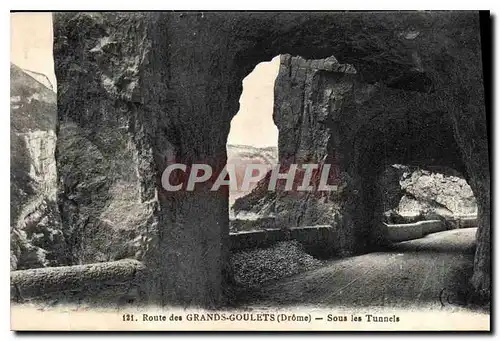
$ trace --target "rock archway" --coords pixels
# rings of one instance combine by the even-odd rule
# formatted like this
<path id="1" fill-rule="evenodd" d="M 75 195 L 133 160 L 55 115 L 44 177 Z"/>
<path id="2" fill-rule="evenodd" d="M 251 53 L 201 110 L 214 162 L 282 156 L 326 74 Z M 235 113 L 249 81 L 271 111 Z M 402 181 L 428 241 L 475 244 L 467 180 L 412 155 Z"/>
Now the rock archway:
<path id="1" fill-rule="evenodd" d="M 435 93 L 392 88 L 383 83 L 364 83 L 352 65 L 339 63 L 334 57 L 320 60 L 310 60 L 286 55 L 281 58 L 280 73 L 276 82 L 275 107 L 274 118 L 279 129 L 280 164 L 286 168 L 289 164 L 328 163 L 337 166 L 339 191 L 312 197 L 309 193 L 278 193 L 277 197 L 264 191 L 252 193 L 256 197 L 267 197 L 269 201 L 274 200 L 282 213 L 285 226 L 294 226 L 318 223 L 318 212 L 309 210 L 311 206 L 320 205 L 322 200 L 336 203 L 334 216 L 323 218 L 319 223 L 331 223 L 323 219 L 335 220 L 346 244 L 332 245 L 333 251 L 347 254 L 366 250 L 386 242 L 381 239 L 381 200 L 375 189 L 378 176 L 387 166 L 397 162 L 421 166 L 447 166 L 465 172 L 465 167 L 453 135 L 452 125 Z M 260 188 L 268 188 L 264 180 Z M 356 238 L 352 232 L 359 233 Z M 325 211 L 324 207 L 318 211 Z"/>
<path id="2" fill-rule="evenodd" d="M 231 276 L 228 267 L 228 189 L 212 192 L 209 185 L 199 185 L 194 192 L 166 192 L 161 186 L 161 174 L 169 162 L 207 163 L 219 172 L 226 163 L 226 144 L 231 118 L 237 111 L 242 80 L 258 62 L 280 54 L 295 55 L 310 59 L 320 59 L 335 56 L 341 64 L 351 64 L 356 71 L 355 76 L 341 69 L 341 80 L 349 84 L 338 103 L 334 103 L 333 127 L 339 127 L 326 149 L 334 151 L 342 169 L 351 177 L 344 205 L 345 248 L 359 247 L 371 224 L 370 171 L 369 154 L 391 147 L 398 158 L 405 157 L 405 148 L 399 148 L 398 140 L 412 141 L 412 129 L 399 129 L 387 140 L 387 118 L 396 129 L 408 116 L 420 125 L 422 121 L 445 130 L 438 140 L 415 131 L 423 145 L 411 146 L 423 151 L 414 162 L 433 157 L 464 170 L 478 201 L 480 224 L 473 282 L 477 289 L 489 291 L 490 177 L 481 62 L 478 14 L 464 12 L 338 13 L 199 13 L 56 13 L 54 23 L 54 52 L 58 89 L 58 130 L 57 161 L 59 172 L 59 200 L 63 223 L 67 229 L 79 233 L 79 241 L 71 251 L 80 262 L 96 261 L 91 254 L 80 252 L 84 245 L 108 250 L 120 244 L 120 253 L 108 258 L 135 257 L 148 263 L 151 274 L 146 291 L 152 303 L 216 306 L 225 301 L 224 284 Z M 339 81 L 338 72 L 321 74 L 316 80 L 332 84 Z M 448 147 L 451 152 L 432 155 L 436 143 Z M 387 141 L 383 148 L 376 148 L 379 141 Z M 365 97 L 371 106 L 362 106 Z M 367 116 L 374 117 L 367 125 Z"/>

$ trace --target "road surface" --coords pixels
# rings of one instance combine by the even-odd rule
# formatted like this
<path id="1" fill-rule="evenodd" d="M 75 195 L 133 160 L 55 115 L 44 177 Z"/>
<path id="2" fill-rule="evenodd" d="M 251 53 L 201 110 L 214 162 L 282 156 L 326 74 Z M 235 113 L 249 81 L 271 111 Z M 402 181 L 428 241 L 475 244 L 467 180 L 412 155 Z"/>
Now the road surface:
<path id="1" fill-rule="evenodd" d="M 440 296 L 446 301 L 448 293 L 467 290 L 468 282 L 472 272 L 475 244 L 476 228 L 467 228 L 433 233 L 423 238 L 395 244 L 390 250 L 330 261 L 320 268 L 296 275 L 266 286 L 246 298 L 252 306 L 302 306 L 307 305 L 331 307 L 382 306 L 391 307 L 441 307 Z M 457 301 L 461 297 L 451 299 Z"/>

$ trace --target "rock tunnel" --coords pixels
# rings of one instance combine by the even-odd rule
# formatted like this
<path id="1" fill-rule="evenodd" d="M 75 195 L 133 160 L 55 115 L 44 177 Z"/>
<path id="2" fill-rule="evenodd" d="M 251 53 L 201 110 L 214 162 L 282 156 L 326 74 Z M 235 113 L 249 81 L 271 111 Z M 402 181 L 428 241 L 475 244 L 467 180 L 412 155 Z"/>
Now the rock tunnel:
<path id="1" fill-rule="evenodd" d="M 368 250 L 385 242 L 377 231 L 375 178 L 385 165 L 398 162 L 410 164 L 449 166 L 463 173 L 473 190 L 478 202 L 479 226 L 472 284 L 479 291 L 490 293 L 490 173 L 483 81 L 479 15 L 471 12 L 392 12 L 262 13 L 171 12 L 166 13 L 55 13 L 54 18 L 54 48 L 55 70 L 58 82 L 58 119 L 56 156 L 59 182 L 59 206 L 63 223 L 75 238 L 69 240 L 75 263 L 85 263 L 128 257 L 144 260 L 151 272 L 144 290 L 151 303 L 214 306 L 222 305 L 227 298 L 225 288 L 232 274 L 227 261 L 229 252 L 228 190 L 210 191 L 210 186 L 201 184 L 193 191 L 166 192 L 161 185 L 161 174 L 170 162 L 207 163 L 220 172 L 226 164 L 226 143 L 232 117 L 237 113 L 242 80 L 261 61 L 283 54 L 280 76 L 289 77 L 291 86 L 300 89 L 300 97 L 307 93 L 299 84 L 324 91 L 309 91 L 311 107 L 299 107 L 306 101 L 298 100 L 275 110 L 274 119 L 280 133 L 280 160 L 301 162 L 324 153 L 347 177 L 342 197 L 343 248 L 348 251 Z M 322 135 L 309 140 L 296 134 L 307 129 L 306 118 L 312 118 L 311 124 L 322 125 Z M 279 104 L 281 94 L 276 89 L 275 98 Z M 302 128 L 291 131 L 298 123 Z"/>
<path id="2" fill-rule="evenodd" d="M 276 82 L 274 118 L 279 130 L 280 165 L 326 162 L 339 166 L 341 189 L 333 199 L 345 203 L 353 202 L 353 207 L 344 206 L 341 213 L 345 238 L 351 245 L 340 245 L 344 253 L 361 252 L 385 243 L 381 227 L 382 208 L 380 204 L 384 201 L 376 187 L 377 178 L 388 165 L 400 163 L 422 167 L 448 167 L 466 175 L 466 170 L 453 135 L 453 126 L 435 92 L 411 90 L 389 87 L 383 83 L 363 83 L 352 65 L 340 63 L 332 57 L 321 60 L 310 60 L 286 55 L 281 58 L 280 72 Z M 281 193 L 279 199 L 287 205 L 294 201 L 304 200 L 305 195 L 298 193 L 289 194 Z M 295 212 L 287 223 L 296 226 L 304 212 L 296 205 Z M 351 221 L 353 226 L 344 225 Z M 350 234 L 356 232 L 356 237 Z"/>

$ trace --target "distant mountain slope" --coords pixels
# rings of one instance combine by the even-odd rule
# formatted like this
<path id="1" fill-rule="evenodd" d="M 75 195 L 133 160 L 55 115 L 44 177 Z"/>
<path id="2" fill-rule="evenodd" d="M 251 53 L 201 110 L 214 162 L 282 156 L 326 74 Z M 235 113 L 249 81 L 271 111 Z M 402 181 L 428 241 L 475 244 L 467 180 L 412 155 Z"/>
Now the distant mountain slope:
<path id="1" fill-rule="evenodd" d="M 277 163 L 278 155 L 278 148 L 273 146 L 260 148 L 246 145 L 233 145 L 227 144 L 228 164 L 234 164 L 236 167 L 236 173 L 238 186 L 241 186 L 244 176 L 247 163 L 248 164 L 263 164 L 268 166 L 267 170 L 271 169 L 271 167 Z M 250 193 L 255 186 L 255 184 L 251 185 L 249 191 L 243 191 L 239 190 L 230 192 L 230 205 L 232 205 L 236 199 Z M 266 174 L 263 172 L 262 177 Z"/>
<path id="2" fill-rule="evenodd" d="M 65 262 L 65 243 L 56 202 L 56 191 L 57 177 L 55 160 L 57 100 L 54 92 L 16 66 L 11 63 L 11 108 L 10 112 L 11 164 L 11 269 L 18 269 L 58 265 Z"/>
<path id="3" fill-rule="evenodd" d="M 55 85 L 51 83 L 49 78 L 45 74 L 30 70 L 26 69 L 22 69 L 26 74 L 30 76 L 49 89 L 56 92 Z"/>

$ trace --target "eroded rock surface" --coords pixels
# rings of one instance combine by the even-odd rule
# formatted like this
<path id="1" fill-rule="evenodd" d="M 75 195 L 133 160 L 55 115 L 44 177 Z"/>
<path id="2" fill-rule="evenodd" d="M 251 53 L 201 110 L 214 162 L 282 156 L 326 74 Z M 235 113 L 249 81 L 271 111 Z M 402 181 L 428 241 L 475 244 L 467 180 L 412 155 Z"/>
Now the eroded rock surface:
<path id="1" fill-rule="evenodd" d="M 433 211 L 437 214 L 445 216 L 469 216 L 477 214 L 477 206 L 475 198 L 471 188 L 464 179 L 458 176 L 439 173 L 434 173 L 430 171 L 417 169 L 404 179 L 401 184 L 402 188 L 406 193 L 398 207 L 398 211 L 403 215 L 409 215 L 416 212 L 420 213 L 425 212 Z"/>
<path id="2" fill-rule="evenodd" d="M 144 108 L 144 87 L 142 82 L 145 72 L 146 57 L 151 48 L 146 32 L 147 23 L 142 20 L 141 14 L 109 14 L 109 21 L 104 14 L 81 13 L 55 15 L 55 37 L 54 52 L 58 85 L 59 127 L 58 132 L 57 161 L 62 221 L 67 228 L 74 263 L 80 264 L 110 261 L 130 257 L 140 259 L 144 257 L 146 240 L 150 237 L 149 230 L 154 228 L 155 222 L 153 215 L 156 203 L 155 199 L 154 174 L 151 166 L 152 154 L 144 122 L 154 124 L 152 120 L 144 119 L 150 108 Z"/>

